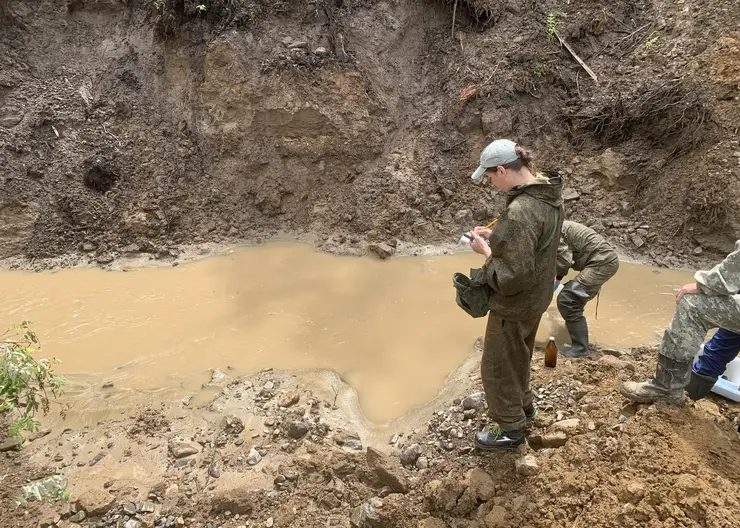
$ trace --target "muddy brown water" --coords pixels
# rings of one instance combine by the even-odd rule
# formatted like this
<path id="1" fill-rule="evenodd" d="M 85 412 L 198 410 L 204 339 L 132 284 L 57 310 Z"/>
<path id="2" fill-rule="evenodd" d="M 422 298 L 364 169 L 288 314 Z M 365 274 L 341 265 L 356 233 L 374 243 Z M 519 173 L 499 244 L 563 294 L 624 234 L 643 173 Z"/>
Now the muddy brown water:
<path id="1" fill-rule="evenodd" d="M 60 371 L 70 376 L 70 393 L 79 397 L 75 412 L 99 419 L 101 412 L 141 398 L 148 401 L 169 400 L 197 390 L 209 379 L 210 369 L 231 367 L 231 374 L 249 374 L 268 367 L 279 369 L 333 369 L 358 392 L 361 409 L 370 422 L 385 423 L 432 399 L 444 384 L 447 376 L 464 360 L 476 338 L 484 332 L 485 320 L 472 320 L 455 305 L 451 274 L 479 265 L 480 259 L 471 253 L 429 257 L 403 257 L 384 262 L 372 259 L 329 256 L 300 244 L 274 244 L 233 250 L 228 254 L 173 267 L 154 267 L 111 273 L 97 269 L 75 269 L 41 273 L 0 272 L 0 322 L 6 326 L 27 318 L 42 338 L 43 354 L 61 359 Z M 620 348 L 653 343 L 674 313 L 674 289 L 692 280 L 692 274 L 624 263 L 602 292 L 597 321 L 594 317 L 595 301 L 587 306 L 593 341 Z M 553 301 L 537 336 L 541 344 L 552 334 L 562 346 L 568 338 Z M 107 381 L 114 384 L 112 389 L 101 389 Z"/>

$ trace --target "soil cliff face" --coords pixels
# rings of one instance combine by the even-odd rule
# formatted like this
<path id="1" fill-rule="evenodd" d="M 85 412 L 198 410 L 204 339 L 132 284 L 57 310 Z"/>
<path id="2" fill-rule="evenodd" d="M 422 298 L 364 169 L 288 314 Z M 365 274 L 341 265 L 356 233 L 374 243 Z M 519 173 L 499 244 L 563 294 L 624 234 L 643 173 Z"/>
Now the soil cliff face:
<path id="1" fill-rule="evenodd" d="M 166 259 L 182 244 L 255 240 L 280 232 L 317 235 L 319 245 L 334 251 L 362 251 L 369 242 L 450 243 L 464 229 L 495 216 L 502 207 L 501 198 L 468 182 L 481 147 L 494 137 L 510 137 L 534 149 L 544 168 L 557 168 L 566 175 L 569 216 L 600 229 L 624 249 L 668 266 L 689 262 L 697 245 L 723 253 L 740 234 L 736 209 L 739 193 L 740 148 L 738 144 L 740 56 L 737 3 L 728 1 L 673 3 L 581 2 L 578 6 L 548 2 L 318 0 L 306 3 L 253 0 L 212 0 L 201 10 L 193 0 L 168 2 L 91 0 L 61 2 L 8 0 L 0 10 L 0 169 L 4 175 L 0 203 L 0 257 L 43 258 L 75 253 L 104 264 L 117 255 L 143 253 Z M 598 85 L 557 40 L 558 34 L 597 75 Z"/>

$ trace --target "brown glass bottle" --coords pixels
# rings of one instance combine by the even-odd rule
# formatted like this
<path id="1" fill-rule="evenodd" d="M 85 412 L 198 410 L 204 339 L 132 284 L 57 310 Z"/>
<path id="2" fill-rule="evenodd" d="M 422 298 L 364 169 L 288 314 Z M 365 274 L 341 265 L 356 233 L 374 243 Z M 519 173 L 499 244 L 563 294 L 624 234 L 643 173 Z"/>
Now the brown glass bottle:
<path id="1" fill-rule="evenodd" d="M 557 363 L 558 349 L 555 343 L 554 337 L 550 337 L 547 345 L 545 349 L 544 357 L 545 365 L 546 367 L 555 368 Z"/>

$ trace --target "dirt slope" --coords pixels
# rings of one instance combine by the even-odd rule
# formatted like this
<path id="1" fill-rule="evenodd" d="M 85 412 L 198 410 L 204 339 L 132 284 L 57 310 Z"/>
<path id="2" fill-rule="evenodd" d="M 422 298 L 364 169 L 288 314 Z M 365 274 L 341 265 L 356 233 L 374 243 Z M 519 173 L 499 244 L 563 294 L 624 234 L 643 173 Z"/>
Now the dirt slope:
<path id="1" fill-rule="evenodd" d="M 467 180 L 480 148 L 493 137 L 508 136 L 534 148 L 544 168 L 559 168 L 567 175 L 570 217 L 598 226 L 627 252 L 667 265 L 693 263 L 695 246 L 722 252 L 740 233 L 734 209 L 738 205 L 740 40 L 736 25 L 740 7 L 731 0 L 689 1 L 679 5 L 657 1 L 566 4 L 547 2 L 317 0 L 309 3 L 253 0 L 211 0 L 202 12 L 193 0 L 166 1 L 160 10 L 149 0 L 72 0 L 65 2 L 7 0 L 0 11 L 0 160 L 3 182 L 0 198 L 0 257 L 46 258 L 75 253 L 78 261 L 108 263 L 116 256 L 142 253 L 167 259 L 183 244 L 261 240 L 277 232 L 317 235 L 319 246 L 331 251 L 362 251 L 368 242 L 454 243 L 460 230 L 498 214 L 502 201 L 490 191 L 473 187 Z M 547 14 L 552 12 L 557 31 L 598 75 L 598 86 L 547 31 Z"/>

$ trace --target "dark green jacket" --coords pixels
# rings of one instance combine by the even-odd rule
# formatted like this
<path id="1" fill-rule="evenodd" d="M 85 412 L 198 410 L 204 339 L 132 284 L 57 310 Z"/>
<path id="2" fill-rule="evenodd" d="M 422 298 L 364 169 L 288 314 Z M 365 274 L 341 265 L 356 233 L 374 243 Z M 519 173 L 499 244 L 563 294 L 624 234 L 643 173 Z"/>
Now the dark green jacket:
<path id="1" fill-rule="evenodd" d="M 558 251 L 558 264 L 557 277 L 560 278 L 565 276 L 571 268 L 577 271 L 582 271 L 587 267 L 598 268 L 604 266 L 612 266 L 614 262 L 618 260 L 617 252 L 604 238 L 591 228 L 578 223 L 566 220 L 563 224 L 560 245 Z"/>
<path id="2" fill-rule="evenodd" d="M 537 318 L 545 312 L 552 300 L 557 266 L 557 253 L 564 214 L 562 195 L 563 178 L 552 173 L 545 175 L 538 173 L 533 182 L 515 188 L 507 193 L 506 209 L 501 215 L 491 234 L 490 240 L 491 254 L 484 266 L 487 280 L 492 289 L 490 311 L 505 320 L 522 321 Z"/>

